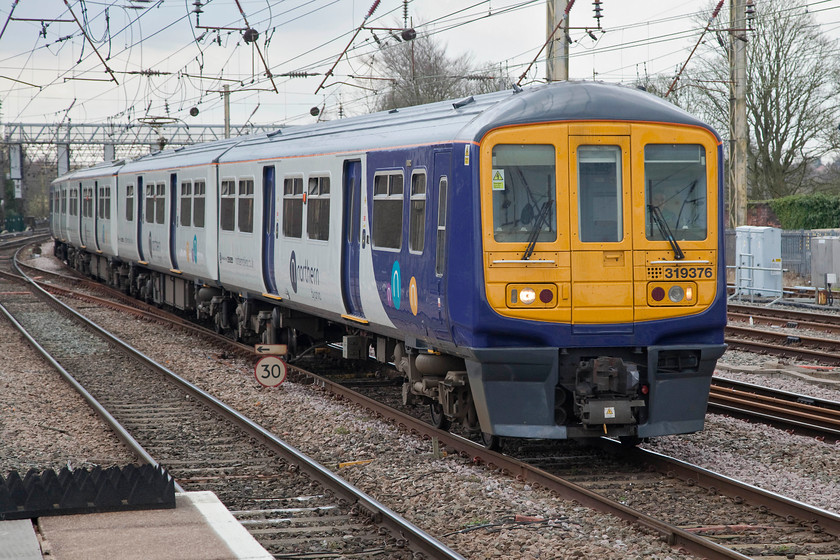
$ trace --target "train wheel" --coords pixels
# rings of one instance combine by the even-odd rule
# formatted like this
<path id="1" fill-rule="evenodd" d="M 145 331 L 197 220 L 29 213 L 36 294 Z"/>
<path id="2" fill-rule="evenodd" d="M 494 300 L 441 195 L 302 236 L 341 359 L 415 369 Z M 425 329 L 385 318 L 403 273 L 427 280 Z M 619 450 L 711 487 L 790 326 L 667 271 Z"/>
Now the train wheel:
<path id="1" fill-rule="evenodd" d="M 481 441 L 485 448 L 489 450 L 496 451 L 500 451 L 501 447 L 501 440 L 499 436 L 489 434 L 485 432 L 481 432 Z"/>
<path id="2" fill-rule="evenodd" d="M 451 421 L 445 416 L 442 406 L 439 402 L 434 402 L 430 404 L 430 413 L 433 425 L 439 429 L 448 431 L 451 425 Z"/>

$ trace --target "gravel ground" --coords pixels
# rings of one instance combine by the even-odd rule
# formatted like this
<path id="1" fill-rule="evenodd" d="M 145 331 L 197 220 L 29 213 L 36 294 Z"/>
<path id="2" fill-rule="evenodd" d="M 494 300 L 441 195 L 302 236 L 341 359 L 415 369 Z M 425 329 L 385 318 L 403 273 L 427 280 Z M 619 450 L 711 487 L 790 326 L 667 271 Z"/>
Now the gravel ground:
<path id="1" fill-rule="evenodd" d="M 337 470 L 350 481 L 469 558 L 523 558 L 662 559 L 687 557 L 637 528 L 592 511 L 456 457 L 433 458 L 430 444 L 370 417 L 364 410 L 331 399 L 314 386 L 287 382 L 276 389 L 263 388 L 254 380 L 253 360 L 227 359 L 221 351 L 182 333 L 110 312 L 87 308 L 88 315 L 173 370 L 247 414 L 317 460 Z M 709 415 L 704 432 L 685 436 L 669 436 L 645 445 L 650 448 L 835 512 L 840 502 L 838 446 L 717 415 Z M 123 450 L 61 382 L 44 391 L 49 372 L 39 367 L 28 381 L 13 379 L 11 372 L 25 369 L 31 361 L 18 341 L 9 342 L 8 326 L 0 322 L 5 358 L 0 389 L 1 430 L 0 471 L 19 466 L 96 463 L 106 465 L 128 461 Z M 758 377 L 744 372 L 765 364 L 767 357 L 729 351 L 722 361 L 736 364 L 723 375 Z M 793 383 L 787 390 L 840 400 L 840 392 L 828 385 L 818 387 L 796 378 L 787 382 L 778 374 L 760 381 Z M 74 425 L 81 432 L 76 436 L 43 432 L 37 425 L 45 423 L 69 432 Z M 516 523 L 515 515 L 536 516 L 546 521 L 535 524 Z M 339 469 L 339 463 L 371 459 L 371 463 Z M 32 417 L 6 411 L 31 409 Z M 51 246 L 44 246 L 43 255 L 51 255 Z M 76 416 L 56 416 L 56 410 Z M 40 257 L 39 266 L 52 259 Z"/>
<path id="2" fill-rule="evenodd" d="M 70 389 L 68 384 L 31 347 L 3 316 L 0 320 L 0 410 L 0 474 L 14 468 L 25 472 L 30 468 L 60 468 L 69 464 L 73 467 L 109 466 L 131 462 L 134 456 L 119 442 L 79 395 Z"/>

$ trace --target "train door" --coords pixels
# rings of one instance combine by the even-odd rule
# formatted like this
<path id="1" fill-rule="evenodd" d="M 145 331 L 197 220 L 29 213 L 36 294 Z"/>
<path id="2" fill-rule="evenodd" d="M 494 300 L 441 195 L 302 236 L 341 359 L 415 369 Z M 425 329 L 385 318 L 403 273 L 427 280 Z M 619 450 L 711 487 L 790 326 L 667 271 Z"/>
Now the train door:
<path id="1" fill-rule="evenodd" d="M 142 241 L 142 227 L 144 216 L 145 195 L 143 178 L 139 176 L 137 178 L 137 191 L 136 189 L 137 210 L 136 214 L 137 220 L 136 242 L 140 262 L 145 264 L 145 260 Z"/>
<path id="2" fill-rule="evenodd" d="M 362 183 L 361 160 L 344 161 L 343 176 L 343 207 L 344 237 L 342 253 L 342 295 L 347 312 L 351 315 L 359 317 L 364 317 L 361 301 L 359 280 L 360 246 L 361 226 L 360 228 Z"/>
<path id="3" fill-rule="evenodd" d="M 628 136 L 569 136 L 570 215 L 572 302 L 572 317 L 573 329 L 584 330 L 587 324 L 623 324 L 609 328 L 611 332 L 631 333 L 634 315 L 631 219 L 630 143 Z"/>
<path id="4" fill-rule="evenodd" d="M 100 199 L 98 181 L 94 181 L 94 184 L 92 198 L 92 206 L 93 232 L 95 250 L 100 251 L 100 236 L 99 232 L 100 224 L 100 206 L 101 202 Z"/>
<path id="5" fill-rule="evenodd" d="M 83 220 L 84 214 L 84 204 L 83 185 L 80 181 L 76 194 L 77 206 L 76 205 L 77 229 L 79 235 L 80 245 L 85 246 L 85 241 Z"/>
<path id="6" fill-rule="evenodd" d="M 432 307 L 429 313 L 430 326 L 438 340 L 450 340 L 449 330 L 447 326 L 447 308 L 445 297 L 446 232 L 448 207 L 448 197 L 451 173 L 451 150 L 434 153 L 434 166 L 432 180 L 432 185 L 437 187 L 437 191 L 432 187 L 431 192 L 436 198 L 437 205 L 429 205 L 437 212 L 431 212 L 430 221 L 435 232 L 434 237 L 435 259 L 434 274 L 429 285 L 430 298 Z"/>
<path id="7" fill-rule="evenodd" d="M 177 210 L 178 196 L 179 192 L 177 189 L 177 174 L 171 172 L 170 177 L 170 193 L 169 200 L 170 204 L 169 235 L 169 244 L 171 267 L 178 270 L 177 253 L 177 245 L 176 232 L 178 215 Z"/>
<path id="8" fill-rule="evenodd" d="M 279 227 L 277 223 L 276 208 L 275 166 L 263 166 L 263 224 L 262 271 L 264 283 L 267 291 L 273 294 L 277 294 L 274 265 L 275 259 L 275 240 L 279 235 Z"/>

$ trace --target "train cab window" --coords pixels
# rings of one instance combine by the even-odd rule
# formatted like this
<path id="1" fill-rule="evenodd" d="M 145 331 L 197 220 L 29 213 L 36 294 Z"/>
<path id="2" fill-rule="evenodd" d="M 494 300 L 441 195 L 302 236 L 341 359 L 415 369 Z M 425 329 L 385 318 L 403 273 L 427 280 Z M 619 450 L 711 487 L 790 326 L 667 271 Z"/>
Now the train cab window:
<path id="1" fill-rule="evenodd" d="M 400 249 L 402 240 L 403 208 L 404 180 L 402 171 L 378 174 L 374 176 L 374 184 L 373 189 L 374 193 L 372 223 L 372 245 L 378 249 Z"/>
<path id="2" fill-rule="evenodd" d="M 706 154 L 702 145 L 646 145 L 645 150 L 645 197 L 646 219 L 645 228 L 647 240 L 664 240 L 670 231 L 676 240 L 704 240 L 707 235 L 707 213 Z"/>
<path id="3" fill-rule="evenodd" d="M 254 211 L 254 179 L 240 179 L 237 203 L 238 208 L 237 211 L 238 228 L 240 232 L 253 233 Z"/>
<path id="4" fill-rule="evenodd" d="M 411 252 L 422 253 L 424 249 L 425 231 L 426 195 L 426 172 L 416 172 L 412 174 L 411 181 L 409 220 L 409 249 Z"/>
<path id="5" fill-rule="evenodd" d="M 205 227 L 205 193 L 206 185 L 204 180 L 196 180 L 193 185 L 193 223 L 194 227 L 201 228 Z"/>
<path id="6" fill-rule="evenodd" d="M 448 180 L 446 176 L 440 177 L 439 189 L 436 248 L 436 258 L 435 271 L 437 276 L 443 276 L 446 255 L 445 252 L 445 236 L 446 224 L 447 202 Z"/>
<path id="7" fill-rule="evenodd" d="M 302 238 L 303 204 L 303 177 L 285 177 L 284 182 L 283 209 L 283 233 L 285 237 L 298 238 Z"/>
<path id="8" fill-rule="evenodd" d="M 554 242 L 557 238 L 555 188 L 556 180 L 555 150 L 553 145 L 510 145 L 500 144 L 493 147 L 492 158 L 492 188 L 494 240 L 498 242 Z"/>
<path id="9" fill-rule="evenodd" d="M 579 234 L 581 242 L 617 242 L 623 240 L 623 219 L 621 150 L 618 146 L 606 145 L 583 145 L 578 148 L 577 160 L 578 166 L 578 206 Z"/>
<path id="10" fill-rule="evenodd" d="M 156 186 L 155 213 L 155 223 L 160 224 L 165 224 L 165 213 L 166 191 L 166 183 L 157 183 Z"/>
<path id="11" fill-rule="evenodd" d="M 308 196 L 306 204 L 307 208 L 307 235 L 309 239 L 328 241 L 329 235 L 330 203 L 330 177 L 310 177 L 308 181 Z"/>
<path id="12" fill-rule="evenodd" d="M 235 208 L 236 184 L 234 180 L 224 180 L 221 182 L 220 217 L 220 226 L 223 231 L 234 231 L 235 227 Z"/>
<path id="13" fill-rule="evenodd" d="M 186 227 L 192 226 L 192 181 L 182 181 L 180 188 L 180 225 Z"/>
<path id="14" fill-rule="evenodd" d="M 126 200 L 125 217 L 126 221 L 133 221 L 134 217 L 134 185 L 126 185 Z"/>
<path id="15" fill-rule="evenodd" d="M 145 186 L 145 223 L 154 223 L 155 199 L 155 187 L 153 183 L 147 183 Z"/>

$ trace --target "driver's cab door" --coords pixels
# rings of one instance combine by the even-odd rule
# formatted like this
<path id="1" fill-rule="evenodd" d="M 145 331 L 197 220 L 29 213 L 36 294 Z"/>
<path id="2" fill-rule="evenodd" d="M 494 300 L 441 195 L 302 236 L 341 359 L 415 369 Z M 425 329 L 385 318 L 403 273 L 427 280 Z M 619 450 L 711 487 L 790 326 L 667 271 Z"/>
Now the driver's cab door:
<path id="1" fill-rule="evenodd" d="M 569 135 L 570 224 L 571 252 L 572 316 L 573 328 L 588 324 L 626 324 L 617 328 L 621 332 L 631 332 L 634 316 L 633 277 L 633 245 L 631 231 L 631 169 L 629 136 L 609 135 Z"/>

